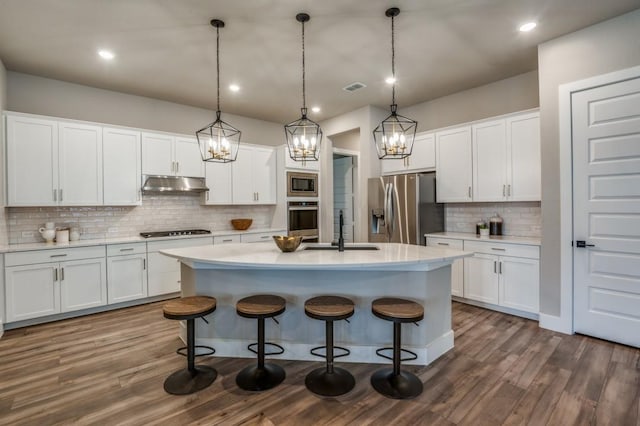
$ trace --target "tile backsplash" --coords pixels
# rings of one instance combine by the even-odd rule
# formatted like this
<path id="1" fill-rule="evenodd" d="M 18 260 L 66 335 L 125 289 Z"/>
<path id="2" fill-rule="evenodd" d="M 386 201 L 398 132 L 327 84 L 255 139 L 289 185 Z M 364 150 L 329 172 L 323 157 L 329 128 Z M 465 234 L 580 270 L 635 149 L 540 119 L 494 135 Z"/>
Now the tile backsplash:
<path id="1" fill-rule="evenodd" d="M 199 195 L 144 195 L 142 206 L 51 207 L 16 207 L 6 208 L 4 212 L 4 221 L 0 221 L 0 225 L 6 223 L 8 238 L 0 243 L 18 244 L 22 243 L 43 242 L 38 230 L 46 222 L 54 222 L 59 227 L 78 227 L 81 233 L 81 239 L 124 237 L 135 236 L 144 231 L 153 231 L 198 228 L 220 231 L 231 230 L 230 219 L 237 218 L 253 218 L 252 228 L 269 228 L 272 224 L 275 206 L 201 206 Z"/>
<path id="2" fill-rule="evenodd" d="M 503 219 L 503 234 L 506 235 L 532 237 L 541 237 L 541 202 L 522 202 L 504 203 L 500 203 L 453 203 L 445 205 L 446 227 L 446 231 L 451 232 L 470 232 L 475 233 L 475 224 L 482 219 L 486 221 L 497 212 Z"/>

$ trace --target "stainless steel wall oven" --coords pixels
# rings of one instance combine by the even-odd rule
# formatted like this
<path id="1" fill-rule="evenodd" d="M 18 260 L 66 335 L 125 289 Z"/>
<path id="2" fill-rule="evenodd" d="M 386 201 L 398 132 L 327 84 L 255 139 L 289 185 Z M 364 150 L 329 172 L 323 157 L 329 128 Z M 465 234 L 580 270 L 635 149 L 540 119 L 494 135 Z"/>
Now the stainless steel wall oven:
<path id="1" fill-rule="evenodd" d="M 319 209 L 317 201 L 288 201 L 288 234 L 291 236 L 302 236 L 304 241 L 311 242 L 317 242 L 319 237 L 318 222 L 318 215 Z"/>

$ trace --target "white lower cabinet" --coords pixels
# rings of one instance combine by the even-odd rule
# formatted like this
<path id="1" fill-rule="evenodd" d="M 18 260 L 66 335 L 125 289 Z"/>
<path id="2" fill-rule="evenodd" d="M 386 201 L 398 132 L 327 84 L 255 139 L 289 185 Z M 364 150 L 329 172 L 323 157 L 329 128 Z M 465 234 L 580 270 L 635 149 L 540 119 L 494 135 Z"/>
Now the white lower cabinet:
<path id="1" fill-rule="evenodd" d="M 453 262 L 451 269 L 451 292 L 452 296 L 463 297 L 463 288 L 464 266 L 463 259 L 460 259 Z M 427 237 L 427 246 L 433 246 L 443 248 L 449 248 L 459 250 L 463 250 L 463 241 L 461 240 L 443 238 Z"/>
<path id="2" fill-rule="evenodd" d="M 5 282 L 7 323 L 105 305 L 107 301 L 106 264 L 103 246 L 86 249 L 62 249 L 9 253 L 5 254 Z M 81 257 L 101 256 L 90 258 Z"/>
<path id="3" fill-rule="evenodd" d="M 500 282 L 499 283 L 499 304 L 507 307 L 535 313 L 539 313 L 539 260 L 535 259 L 508 257 L 501 257 L 499 261 Z"/>
<path id="4" fill-rule="evenodd" d="M 119 244 L 107 246 L 107 266 L 108 288 L 108 303 L 111 304 L 144 298 L 148 295 L 147 283 L 146 256 L 146 243 L 133 243 L 131 244 Z"/>
<path id="5" fill-rule="evenodd" d="M 464 297 L 470 299 L 488 303 L 499 304 L 499 288 L 497 270 L 498 256 L 476 253 L 473 257 L 464 259 L 464 275 L 467 279 L 464 282 Z"/>

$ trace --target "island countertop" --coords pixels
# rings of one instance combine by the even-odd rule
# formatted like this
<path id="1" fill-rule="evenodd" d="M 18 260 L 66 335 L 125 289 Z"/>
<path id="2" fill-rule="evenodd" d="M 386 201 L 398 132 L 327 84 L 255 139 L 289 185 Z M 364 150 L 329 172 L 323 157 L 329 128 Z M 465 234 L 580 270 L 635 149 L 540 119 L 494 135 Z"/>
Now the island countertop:
<path id="1" fill-rule="evenodd" d="M 327 244 L 303 244 L 294 252 L 282 253 L 273 242 L 248 244 L 227 244 L 223 246 L 207 246 L 164 250 L 160 252 L 175 258 L 194 269 L 269 269 L 310 270 L 314 269 L 331 270 L 405 270 L 426 271 L 438 268 L 472 254 L 457 250 L 413 245 L 391 243 L 361 244 L 346 244 L 347 250 L 340 252 L 336 249 L 331 250 Z M 378 250 L 349 250 L 349 247 L 375 246 Z M 326 250 L 304 250 L 308 247 L 325 247 Z"/>

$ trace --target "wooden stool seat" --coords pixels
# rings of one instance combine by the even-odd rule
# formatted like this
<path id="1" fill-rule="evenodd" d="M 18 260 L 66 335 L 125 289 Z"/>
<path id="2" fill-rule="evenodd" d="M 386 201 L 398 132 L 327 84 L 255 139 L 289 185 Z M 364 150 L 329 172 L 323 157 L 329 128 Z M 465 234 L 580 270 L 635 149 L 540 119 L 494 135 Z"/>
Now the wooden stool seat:
<path id="1" fill-rule="evenodd" d="M 350 317 L 354 312 L 354 302 L 348 298 L 337 296 L 319 296 L 307 300 L 305 303 L 305 311 L 307 315 L 315 319 L 324 320 L 340 320 Z"/>
<path id="2" fill-rule="evenodd" d="M 186 320 L 201 317 L 209 314 L 216 309 L 217 300 L 213 297 L 205 296 L 190 296 L 168 301 L 163 307 L 163 313 L 165 318 L 177 320 Z"/>
<path id="3" fill-rule="evenodd" d="M 286 305 L 286 300 L 279 296 L 262 294 L 264 295 L 255 295 L 246 297 L 240 300 L 236 304 L 236 309 L 238 314 L 244 317 L 253 318 L 276 316 L 284 312 Z"/>
<path id="4" fill-rule="evenodd" d="M 381 298 L 373 301 L 372 304 L 372 311 L 374 315 L 386 320 L 400 322 L 416 322 L 422 320 L 424 317 L 424 308 L 419 304 L 410 300 L 395 298 Z"/>

